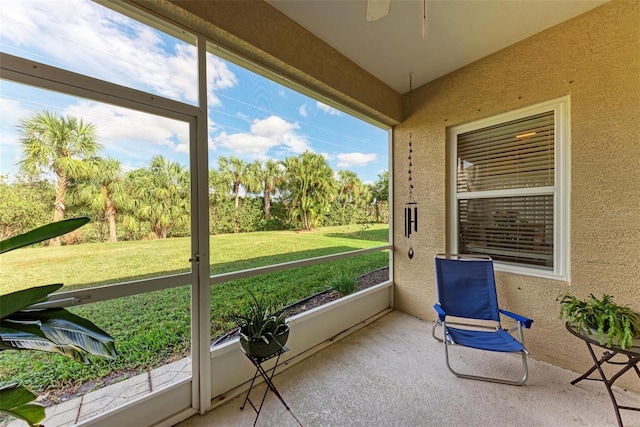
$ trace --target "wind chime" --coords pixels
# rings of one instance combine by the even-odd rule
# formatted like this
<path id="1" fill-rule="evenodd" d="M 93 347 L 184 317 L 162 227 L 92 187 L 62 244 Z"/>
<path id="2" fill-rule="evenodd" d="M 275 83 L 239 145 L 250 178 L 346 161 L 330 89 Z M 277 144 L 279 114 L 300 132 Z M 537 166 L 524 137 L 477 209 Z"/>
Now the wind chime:
<path id="1" fill-rule="evenodd" d="M 412 81 L 412 72 L 409 75 L 409 80 L 410 116 L 409 147 L 408 161 L 409 159 L 408 178 L 408 199 L 405 205 L 404 212 L 405 228 L 405 237 L 409 239 L 409 248 L 408 255 L 409 259 L 412 259 L 414 255 L 412 244 L 411 234 L 418 231 L 418 222 L 417 224 L 418 208 L 417 203 L 413 197 L 413 188 L 414 188 L 412 180 L 413 156 L 412 138 L 413 130 L 413 116 Z"/>

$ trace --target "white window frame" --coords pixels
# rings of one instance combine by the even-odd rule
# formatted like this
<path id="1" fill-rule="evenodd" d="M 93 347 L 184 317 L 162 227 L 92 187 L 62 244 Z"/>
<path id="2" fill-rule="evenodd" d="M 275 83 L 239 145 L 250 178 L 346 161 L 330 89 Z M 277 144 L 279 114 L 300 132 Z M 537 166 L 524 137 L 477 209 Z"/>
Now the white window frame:
<path id="1" fill-rule="evenodd" d="M 570 98 L 566 96 L 484 119 L 461 125 L 451 127 L 447 129 L 447 151 L 449 162 L 448 177 L 448 192 L 449 208 L 448 212 L 449 232 L 447 237 L 449 252 L 454 253 L 459 252 L 458 241 L 459 230 L 458 223 L 458 201 L 463 198 L 468 199 L 469 195 L 456 193 L 457 150 L 457 136 L 464 133 L 545 112 L 554 111 L 555 139 L 555 153 L 554 168 L 555 178 L 553 186 L 524 189 L 518 188 L 509 190 L 483 191 L 482 198 L 538 194 L 552 194 L 554 198 L 553 270 L 549 270 L 533 266 L 495 261 L 494 265 L 496 270 L 517 274 L 567 281 L 569 280 L 570 260 L 569 256 L 570 220 Z"/>

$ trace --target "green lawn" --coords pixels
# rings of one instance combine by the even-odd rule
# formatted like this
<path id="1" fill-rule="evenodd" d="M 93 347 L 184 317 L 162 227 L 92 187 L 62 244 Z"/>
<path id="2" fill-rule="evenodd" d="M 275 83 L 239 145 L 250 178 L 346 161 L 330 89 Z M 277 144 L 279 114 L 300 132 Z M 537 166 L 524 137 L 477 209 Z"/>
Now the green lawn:
<path id="1" fill-rule="evenodd" d="M 0 378 L 4 381 L 17 381 L 38 393 L 50 391 L 55 395 L 61 389 L 78 387 L 86 381 L 105 378 L 114 373 L 136 373 L 188 355 L 190 344 L 190 286 L 185 286 L 72 308 L 74 312 L 91 320 L 114 336 L 119 355 L 116 361 L 95 360 L 92 365 L 85 366 L 56 355 L 37 352 L 4 351 L 0 353 Z M 58 282 L 65 282 L 65 290 L 127 281 L 142 278 L 189 271 L 190 244 L 187 238 L 160 240 L 76 245 L 57 248 L 26 248 L 3 254 L 0 260 L 0 291 L 4 293 L 25 287 Z M 358 226 L 331 227 L 309 232 L 280 231 L 211 236 L 211 274 L 215 274 L 381 245 L 388 241 L 388 226 L 377 225 L 363 229 Z M 227 316 L 241 307 L 248 295 L 248 290 L 271 297 L 285 305 L 327 288 L 327 283 L 336 271 L 346 271 L 354 277 L 388 264 L 388 255 L 386 251 L 356 257 L 328 264 L 321 264 L 212 286 L 211 293 L 212 338 L 233 327 Z"/>

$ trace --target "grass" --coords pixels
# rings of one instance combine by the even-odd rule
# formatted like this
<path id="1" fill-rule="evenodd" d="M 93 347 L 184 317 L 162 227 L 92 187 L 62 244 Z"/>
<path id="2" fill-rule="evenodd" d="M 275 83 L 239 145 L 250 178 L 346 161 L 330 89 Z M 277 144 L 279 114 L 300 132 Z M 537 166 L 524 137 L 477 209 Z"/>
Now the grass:
<path id="1" fill-rule="evenodd" d="M 343 270 L 334 271 L 328 285 L 342 296 L 350 295 L 355 292 L 357 285 L 355 277 L 348 272 Z"/>
<path id="2" fill-rule="evenodd" d="M 76 307 L 69 310 L 91 320 L 114 336 L 119 355 L 115 361 L 95 359 L 92 365 L 82 365 L 57 355 L 47 353 L 7 351 L 0 352 L 0 379 L 17 381 L 38 393 L 50 392 L 54 395 L 64 389 L 73 389 L 88 381 L 95 381 L 98 388 L 101 380 L 115 373 L 128 372 L 134 374 L 180 358 L 188 354 L 190 347 L 190 286 L 174 288 Z M 5 293 L 24 287 L 57 282 L 65 283 L 63 290 L 68 290 L 189 271 L 189 238 L 150 241 L 92 244 L 54 248 L 26 248 L 3 254 L 0 275 L 0 292 Z M 388 241 L 388 227 L 380 225 L 364 230 L 345 227 L 331 227 L 310 232 L 273 231 L 211 237 L 211 274 L 215 274 L 381 245 Z M 248 291 L 274 299 L 286 305 L 329 287 L 334 271 L 342 271 L 354 277 L 388 264 L 388 253 L 380 252 L 302 268 L 219 284 L 211 287 L 211 337 L 215 338 L 234 327 L 229 315 L 243 306 L 249 297 Z"/>
<path id="3" fill-rule="evenodd" d="M 27 287 L 56 282 L 66 284 L 62 291 L 118 283 L 169 274 L 188 272 L 190 268 L 190 238 L 176 238 L 175 239 L 132 241 L 114 243 L 93 243 L 55 248 L 42 247 L 26 248 L 2 254 L 0 274 L 0 295 Z M 310 232 L 278 231 L 220 235 L 211 236 L 210 242 L 211 274 L 218 274 L 295 260 L 381 245 L 388 241 L 388 226 L 376 225 L 366 230 L 358 230 L 353 226 L 329 227 Z"/>

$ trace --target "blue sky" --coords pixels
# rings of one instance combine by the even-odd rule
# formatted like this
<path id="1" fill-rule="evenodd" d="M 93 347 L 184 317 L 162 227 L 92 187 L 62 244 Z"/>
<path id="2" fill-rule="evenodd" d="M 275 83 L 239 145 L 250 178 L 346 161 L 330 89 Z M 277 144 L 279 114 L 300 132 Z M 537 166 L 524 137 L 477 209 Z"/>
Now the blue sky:
<path id="1" fill-rule="evenodd" d="M 0 2 L 0 50 L 8 53 L 191 104 L 197 101 L 195 47 L 146 26 L 89 1 L 77 0 Z M 238 156 L 248 161 L 285 158 L 308 150 L 324 155 L 333 170 L 352 169 L 364 182 L 374 182 L 380 173 L 388 169 L 388 132 L 376 127 L 210 54 L 207 59 L 208 83 L 210 167 L 215 167 L 219 156 Z M 116 157 L 128 169 L 146 166 L 152 155 L 160 154 L 188 166 L 188 129 L 184 123 L 4 81 L 0 85 L 0 174 L 15 174 L 21 154 L 19 142 L 19 121 L 38 111 L 48 110 L 80 117 L 96 126 L 99 142 L 104 146 L 100 155 Z"/>

